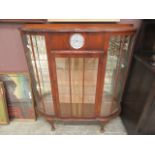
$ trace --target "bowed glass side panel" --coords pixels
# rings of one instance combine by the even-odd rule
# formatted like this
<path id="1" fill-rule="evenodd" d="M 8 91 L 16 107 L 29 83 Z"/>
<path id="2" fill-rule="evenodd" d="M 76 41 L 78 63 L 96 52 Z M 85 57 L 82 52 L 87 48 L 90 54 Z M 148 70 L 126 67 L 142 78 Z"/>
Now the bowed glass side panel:
<path id="1" fill-rule="evenodd" d="M 131 41 L 132 37 L 128 35 L 122 37 L 121 50 L 121 54 L 119 67 L 118 74 L 118 78 L 115 90 L 115 95 L 118 102 L 119 104 L 121 101 L 121 100 L 123 92 L 123 87 L 125 80 L 124 82 L 125 78 L 125 74 L 126 75 L 129 63 L 130 56 L 131 52 L 130 49 Z"/>
<path id="2" fill-rule="evenodd" d="M 110 40 L 109 45 L 107 56 L 106 68 L 105 75 L 104 85 L 102 98 L 101 113 L 102 116 L 107 116 L 119 110 L 120 106 L 119 104 L 121 99 L 124 80 L 125 75 L 127 70 L 129 55 L 129 50 L 130 36 L 121 36 L 117 35 L 119 36 L 111 36 Z"/>
<path id="3" fill-rule="evenodd" d="M 44 35 L 26 35 L 27 41 L 27 46 L 28 50 L 27 55 L 27 59 L 31 76 L 32 81 L 32 85 L 37 107 L 40 111 L 44 112 L 47 114 L 54 115 L 53 99 L 52 98 L 51 84 L 50 80 L 48 64 L 46 47 L 45 43 L 45 39 Z"/>

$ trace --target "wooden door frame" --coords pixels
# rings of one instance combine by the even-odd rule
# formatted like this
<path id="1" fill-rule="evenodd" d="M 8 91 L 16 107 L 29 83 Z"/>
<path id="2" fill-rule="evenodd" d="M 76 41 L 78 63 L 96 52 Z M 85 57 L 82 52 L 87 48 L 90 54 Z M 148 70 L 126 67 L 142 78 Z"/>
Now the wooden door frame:
<path id="1" fill-rule="evenodd" d="M 48 59 L 49 71 L 51 83 L 51 88 L 52 92 L 55 115 L 55 116 L 61 118 L 65 118 L 65 117 L 61 117 L 60 106 L 59 99 L 58 86 L 57 77 L 56 66 L 55 57 L 84 57 L 93 57 L 93 58 L 97 57 L 99 61 L 98 64 L 97 83 L 96 87 L 95 104 L 95 111 L 93 119 L 101 117 L 100 113 L 101 109 L 102 99 L 104 82 L 105 78 L 105 73 L 107 57 L 107 51 L 108 51 L 110 35 L 107 33 L 103 33 L 101 32 L 103 36 L 104 35 L 103 43 L 103 47 L 101 50 L 97 50 L 93 49 L 89 50 L 81 49 L 83 50 L 71 50 L 73 49 L 65 50 L 52 50 L 52 45 L 50 45 L 51 33 L 46 32 L 45 35 L 46 44 Z M 81 117 L 75 117 L 75 118 L 79 119 Z M 69 119 L 74 117 L 67 117 Z M 81 119 L 86 119 L 83 117 L 82 116 Z M 86 120 L 87 118 L 89 119 L 91 117 L 87 117 Z"/>
<path id="2" fill-rule="evenodd" d="M 55 92 L 54 94 L 56 98 L 56 102 L 55 102 L 57 109 L 56 108 L 58 116 L 61 117 L 65 118 L 65 117 L 61 115 L 60 103 L 59 98 L 58 84 L 57 77 L 56 67 L 56 63 L 55 59 L 58 58 L 62 57 L 65 58 L 98 58 L 98 64 L 97 79 L 96 84 L 95 101 L 95 107 L 94 111 L 95 111 L 93 118 L 95 118 L 100 115 L 99 111 L 100 113 L 99 107 L 101 106 L 102 94 L 103 88 L 104 72 L 105 72 L 103 68 L 104 68 L 104 52 L 102 51 L 88 51 L 82 50 L 84 51 L 64 50 L 58 51 L 52 50 L 50 53 L 51 56 L 49 61 L 53 64 L 50 69 L 52 73 L 51 74 L 51 81 L 54 81 L 54 85 L 52 85 L 52 90 L 55 90 Z M 78 118 L 80 117 L 72 116 L 68 117 L 70 118 L 74 118 L 72 117 Z"/>

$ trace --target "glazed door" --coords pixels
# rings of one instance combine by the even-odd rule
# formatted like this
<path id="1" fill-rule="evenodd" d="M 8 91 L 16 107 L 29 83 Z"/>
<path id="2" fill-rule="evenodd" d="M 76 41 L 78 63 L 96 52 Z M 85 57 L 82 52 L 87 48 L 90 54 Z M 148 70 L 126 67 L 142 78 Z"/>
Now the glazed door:
<path id="1" fill-rule="evenodd" d="M 67 51 L 63 50 L 65 51 L 51 51 L 51 58 L 50 62 L 54 61 L 53 62 L 52 73 L 51 75 L 55 75 L 56 76 L 52 76 L 52 80 L 55 81 L 54 90 L 55 90 L 56 104 L 58 115 L 61 117 L 82 118 L 86 118 L 90 117 L 91 118 L 95 117 L 100 114 L 99 113 L 98 109 L 100 105 L 100 92 L 102 92 L 101 82 L 103 79 L 103 71 L 100 71 L 100 68 L 102 68 L 103 62 L 103 55 L 104 57 L 103 51 Z"/>
<path id="2" fill-rule="evenodd" d="M 56 117 L 63 118 L 95 118 L 100 117 L 101 105 L 102 99 L 102 95 L 104 83 L 105 70 L 107 54 L 108 40 L 108 36 L 100 32 L 98 33 L 93 33 L 83 32 L 79 33 L 69 32 L 54 32 L 46 34 L 46 42 L 48 58 L 50 75 L 52 86 L 51 84 L 53 100 L 55 111 Z"/>

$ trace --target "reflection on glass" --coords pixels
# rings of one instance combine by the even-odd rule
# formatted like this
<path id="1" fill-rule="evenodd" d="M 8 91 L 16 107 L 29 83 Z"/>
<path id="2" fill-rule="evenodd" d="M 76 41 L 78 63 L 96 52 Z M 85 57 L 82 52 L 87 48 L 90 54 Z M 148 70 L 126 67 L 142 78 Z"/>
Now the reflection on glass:
<path id="1" fill-rule="evenodd" d="M 70 92 L 69 85 L 70 87 L 69 82 L 69 59 L 67 58 L 56 58 L 56 62 L 57 74 L 58 87 L 59 91 L 59 99 L 61 103 L 69 103 L 70 101 Z"/>
<path id="2" fill-rule="evenodd" d="M 69 109 L 71 109 L 70 105 L 71 101 L 70 90 L 70 82 L 69 78 L 70 80 L 69 73 L 69 58 L 56 58 L 56 62 L 57 78 L 58 86 L 59 96 L 61 115 L 64 116 L 70 116 L 71 114 L 71 110 Z"/>
<path id="3" fill-rule="evenodd" d="M 83 58 L 72 58 L 70 59 L 71 77 L 71 91 L 72 97 L 71 95 L 72 102 L 72 106 L 73 116 L 81 116 L 82 114 L 82 105 L 83 99 L 82 101 L 83 95 L 83 70 L 84 65 Z"/>
<path id="4" fill-rule="evenodd" d="M 7 101 L 9 108 L 9 113 L 12 119 L 13 118 L 35 118 L 35 114 L 33 104 L 31 91 L 30 84 L 28 76 L 27 76 L 23 74 L 1 74 L 0 77 L 0 81 L 3 81 L 6 89 L 6 93 Z"/>
<path id="5" fill-rule="evenodd" d="M 95 102 L 96 87 L 97 81 L 98 65 L 98 59 L 96 58 L 85 58 L 85 66 L 84 81 L 84 96 L 85 94 L 84 101 L 86 103 L 91 104 Z"/>
<path id="6" fill-rule="evenodd" d="M 48 67 L 47 55 L 46 51 L 45 38 L 43 35 L 27 35 L 27 40 L 28 44 L 27 46 L 29 50 L 28 56 L 27 56 L 30 69 L 31 77 L 33 82 L 33 86 L 35 97 L 36 102 L 39 109 L 40 110 L 47 113 L 48 114 L 54 115 L 54 110 L 52 96 L 50 79 Z"/>
<path id="7" fill-rule="evenodd" d="M 121 40 L 120 36 L 112 38 L 111 38 L 108 51 L 107 62 L 106 67 L 104 87 L 104 96 L 109 96 L 113 95 L 114 87 L 114 79 L 116 76 L 116 72 L 117 66 L 119 62 L 120 52 L 120 38 Z"/>
<path id="8" fill-rule="evenodd" d="M 128 53 L 129 55 L 128 49 L 130 40 L 130 36 L 112 36 L 109 43 L 109 47 L 108 51 L 105 76 L 104 86 L 103 97 L 102 96 L 101 115 L 103 116 L 107 116 L 111 114 L 111 113 L 115 111 L 119 108 L 119 104 L 122 93 L 122 82 L 123 82 L 126 69 L 124 66 L 127 66 L 128 62 Z"/>
<path id="9" fill-rule="evenodd" d="M 129 60 L 129 56 L 130 52 L 128 52 L 130 42 L 131 38 L 130 36 L 124 36 L 123 41 L 122 51 L 120 63 L 120 70 L 119 72 L 118 81 L 116 89 L 116 97 L 119 103 L 121 101 L 123 85 L 123 80 L 124 80 L 127 69 L 128 64 Z"/>
<path id="10" fill-rule="evenodd" d="M 94 116 L 94 110 L 96 91 L 97 78 L 98 64 L 98 59 L 96 58 L 56 58 L 56 66 L 58 83 L 59 97 L 60 104 L 61 108 L 61 115 L 64 116 L 70 116 L 79 117 L 84 116 L 89 117 Z"/>

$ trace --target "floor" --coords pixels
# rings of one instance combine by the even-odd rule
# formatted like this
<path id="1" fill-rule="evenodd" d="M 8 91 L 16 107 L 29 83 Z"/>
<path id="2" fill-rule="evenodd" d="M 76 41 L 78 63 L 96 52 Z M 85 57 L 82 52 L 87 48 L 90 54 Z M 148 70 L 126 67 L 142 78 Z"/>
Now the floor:
<path id="1" fill-rule="evenodd" d="M 102 133 L 100 132 L 100 128 L 99 124 L 95 123 L 95 122 L 90 124 L 86 123 L 79 124 L 75 123 L 70 123 L 56 122 L 55 125 L 56 129 L 55 131 L 51 131 L 51 127 L 50 126 L 43 118 L 39 118 L 36 122 L 25 122 L 13 121 L 8 125 L 0 125 L 0 135 L 101 135 L 99 134 L 108 135 L 123 135 L 127 134 L 125 129 L 119 116 L 109 122 L 105 127 L 105 131 Z"/>

